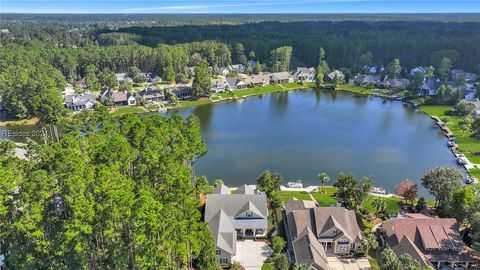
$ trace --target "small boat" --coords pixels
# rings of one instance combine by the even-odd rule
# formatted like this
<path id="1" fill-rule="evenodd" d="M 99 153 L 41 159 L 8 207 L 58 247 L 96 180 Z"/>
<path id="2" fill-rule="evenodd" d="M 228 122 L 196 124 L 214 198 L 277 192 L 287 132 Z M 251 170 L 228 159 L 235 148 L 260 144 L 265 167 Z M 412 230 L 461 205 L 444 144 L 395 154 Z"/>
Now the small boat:
<path id="1" fill-rule="evenodd" d="M 302 180 L 297 180 L 295 181 L 289 182 L 287 183 L 287 187 L 292 188 L 302 188 L 304 187 L 301 181 Z"/>
<path id="2" fill-rule="evenodd" d="M 467 184 L 473 184 L 475 182 L 475 178 L 474 177 L 469 175 L 469 176 L 466 177 L 465 182 Z"/>
<path id="3" fill-rule="evenodd" d="M 452 148 L 450 147 L 456 147 L 456 145 L 455 141 L 451 140 L 450 139 L 447 143 L 448 147 Z"/>
<path id="4" fill-rule="evenodd" d="M 385 195 L 387 194 L 386 190 L 380 187 L 373 187 L 370 192 L 373 193 L 378 194 Z"/>
<path id="5" fill-rule="evenodd" d="M 456 159 L 457 163 L 460 165 L 465 165 L 467 164 L 467 160 L 465 156 L 463 155 L 458 155 Z"/>

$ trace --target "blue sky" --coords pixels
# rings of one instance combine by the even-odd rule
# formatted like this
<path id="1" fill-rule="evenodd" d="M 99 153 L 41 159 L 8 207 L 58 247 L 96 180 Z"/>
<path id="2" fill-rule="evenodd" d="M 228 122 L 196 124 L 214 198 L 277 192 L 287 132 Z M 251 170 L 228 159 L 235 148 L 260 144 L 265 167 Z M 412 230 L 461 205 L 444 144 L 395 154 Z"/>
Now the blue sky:
<path id="1" fill-rule="evenodd" d="M 189 1 L 153 0 L 82 0 L 40 0 L 36 1 L 28 0 L 0 0 L 0 12 L 5 13 L 439 13 L 462 12 L 480 12 L 480 0 L 419 0 L 415 1 L 407 0 L 301 0 L 262 0 L 226 0 L 204 1 L 199 0 Z"/>

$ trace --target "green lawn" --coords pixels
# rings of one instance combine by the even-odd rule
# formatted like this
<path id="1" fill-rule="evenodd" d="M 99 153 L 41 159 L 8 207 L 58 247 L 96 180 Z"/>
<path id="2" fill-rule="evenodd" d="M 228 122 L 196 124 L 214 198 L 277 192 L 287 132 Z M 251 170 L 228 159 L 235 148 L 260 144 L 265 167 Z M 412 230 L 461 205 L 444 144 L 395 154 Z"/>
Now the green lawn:
<path id="1" fill-rule="evenodd" d="M 314 87 L 316 83 L 304 83 L 303 85 L 296 83 L 290 83 L 286 84 L 271 84 L 266 86 L 249 88 L 242 90 L 237 90 L 230 93 L 221 93 L 217 94 L 223 98 L 239 98 L 252 95 L 258 95 L 277 92 L 286 91 L 296 89 L 302 89 Z"/>
<path id="2" fill-rule="evenodd" d="M 180 102 L 182 108 L 190 107 L 195 106 L 207 104 L 214 102 L 211 99 L 207 98 L 203 98 L 201 99 L 200 99 L 192 101 L 184 101 Z"/>
<path id="3" fill-rule="evenodd" d="M 312 200 L 307 192 L 299 191 L 278 191 L 278 194 L 282 202 L 284 202 L 290 199 L 295 197 L 296 199 L 303 200 Z"/>
<path id="4" fill-rule="evenodd" d="M 403 200 L 402 199 L 396 198 L 390 198 L 378 197 L 379 198 L 380 198 L 386 202 L 386 213 L 389 215 L 396 214 L 400 212 L 401 210 L 399 203 Z M 373 199 L 378 196 L 374 196 L 370 195 L 367 199 L 364 204 L 364 207 L 371 212 L 375 212 L 376 210 L 374 206 L 372 205 Z"/>
<path id="5" fill-rule="evenodd" d="M 274 270 L 274 268 L 271 264 L 267 263 L 266 263 L 262 265 L 261 270 Z"/>
<path id="6" fill-rule="evenodd" d="M 117 117 L 128 113 L 142 113 L 147 111 L 142 107 L 135 107 L 129 106 L 125 106 L 123 107 L 118 107 L 112 114 L 113 117 Z"/>
<path id="7" fill-rule="evenodd" d="M 374 258 L 370 258 L 369 261 L 372 270 L 378 270 L 382 269 L 380 267 L 380 263 Z"/>
<path id="8" fill-rule="evenodd" d="M 454 108 L 451 106 L 422 106 L 421 109 L 427 114 L 431 116 L 436 116 L 441 119 L 448 119 L 447 126 L 455 136 L 460 151 L 464 153 L 471 162 L 476 164 L 480 164 L 480 155 L 473 153 L 480 152 L 480 140 L 469 136 L 470 134 L 461 130 L 459 124 L 463 119 L 463 117 L 457 116 L 446 116 L 445 112 Z"/>
<path id="9" fill-rule="evenodd" d="M 347 91 L 356 93 L 360 94 L 369 95 L 377 95 L 387 97 L 390 95 L 374 91 L 373 89 L 367 89 L 359 86 L 346 84 L 345 84 L 337 86 L 339 87 L 336 88 L 341 91 Z"/>
<path id="10" fill-rule="evenodd" d="M 326 193 L 314 192 L 313 191 L 312 195 L 321 207 L 322 206 L 329 206 L 334 205 L 336 204 L 336 200 L 334 196 L 335 191 L 336 193 L 336 188 L 334 187 L 328 186 L 330 187 L 325 187 Z"/>

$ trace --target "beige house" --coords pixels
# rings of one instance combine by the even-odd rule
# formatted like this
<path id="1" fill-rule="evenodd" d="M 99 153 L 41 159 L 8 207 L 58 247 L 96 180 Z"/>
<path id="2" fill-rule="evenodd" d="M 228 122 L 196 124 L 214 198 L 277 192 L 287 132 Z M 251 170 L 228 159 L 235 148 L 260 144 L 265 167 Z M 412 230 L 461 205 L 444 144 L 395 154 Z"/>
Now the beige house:
<path id="1" fill-rule="evenodd" d="M 288 246 L 290 255 L 297 263 L 310 265 L 316 269 L 323 270 L 328 269 L 323 262 L 327 254 L 345 255 L 364 250 L 361 243 L 362 237 L 362 233 L 357 223 L 354 211 L 346 209 L 342 207 L 317 207 L 313 202 L 290 199 L 285 204 L 285 224 L 289 246 Z M 305 253 L 305 247 L 316 252 Z M 306 247 L 304 243 L 309 243 Z M 315 239 L 315 241 L 310 240 Z"/>

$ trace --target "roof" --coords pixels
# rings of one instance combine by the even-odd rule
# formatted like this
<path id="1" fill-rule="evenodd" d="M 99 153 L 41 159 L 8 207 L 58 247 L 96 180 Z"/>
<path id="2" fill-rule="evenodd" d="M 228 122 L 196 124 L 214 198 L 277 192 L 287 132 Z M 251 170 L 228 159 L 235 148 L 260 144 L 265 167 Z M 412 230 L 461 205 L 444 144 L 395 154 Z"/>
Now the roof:
<path id="1" fill-rule="evenodd" d="M 254 75 L 246 78 L 245 81 L 246 84 L 256 84 L 265 83 L 270 81 L 270 77 L 268 75 L 262 74 L 258 74 L 260 75 Z"/>
<path id="2" fill-rule="evenodd" d="M 156 87 L 149 87 L 143 89 L 138 92 L 138 95 L 144 99 L 148 99 L 153 98 L 163 97 L 164 95 L 163 91 L 162 91 Z"/>
<path id="3" fill-rule="evenodd" d="M 222 184 L 222 185 L 219 186 L 214 189 L 212 193 L 215 194 L 231 194 L 231 189 L 226 186 Z"/>
<path id="4" fill-rule="evenodd" d="M 464 244 L 460 235 L 458 225 L 456 219 L 452 218 L 434 218 L 422 215 L 413 215 L 403 218 L 398 218 L 387 221 L 382 226 L 387 238 L 387 242 L 392 249 L 400 253 L 407 252 L 414 257 L 419 257 L 425 261 L 468 261 L 472 260 L 468 250 Z"/>
<path id="5" fill-rule="evenodd" d="M 270 74 L 270 78 L 273 80 L 288 80 L 292 77 L 291 76 L 288 72 L 275 72 L 277 73 L 272 73 Z"/>
<path id="6" fill-rule="evenodd" d="M 315 73 L 315 68 L 311 67 L 310 68 L 306 67 L 297 67 L 297 70 L 295 74 L 299 74 L 302 73 L 306 74 Z"/>
<path id="7" fill-rule="evenodd" d="M 66 95 L 64 100 L 66 104 L 80 105 L 84 105 L 89 102 L 94 103 L 96 103 L 95 96 L 94 94 L 86 93 L 82 94 L 80 94 Z"/>
<path id="8" fill-rule="evenodd" d="M 327 231 L 334 227 L 342 231 L 345 236 L 351 241 L 355 241 L 362 238 L 362 234 L 358 225 L 355 214 L 353 210 L 348 210 L 343 207 L 315 207 L 313 211 L 315 219 L 315 224 L 317 231 L 317 237 L 319 237 L 322 233 Z"/>
<path id="9" fill-rule="evenodd" d="M 311 265 L 320 270 L 329 270 L 328 262 L 325 251 L 323 247 L 316 238 L 312 231 L 310 229 L 306 229 L 299 238 L 295 239 L 292 243 L 293 248 L 296 260 L 296 263 L 301 264 Z"/>
<path id="10" fill-rule="evenodd" d="M 346 77 L 345 76 L 342 72 L 338 70 L 335 70 L 326 75 L 329 79 L 334 80 L 336 75 L 340 80 L 342 80 Z"/>
<path id="11" fill-rule="evenodd" d="M 237 238 L 235 229 L 230 219 L 226 214 L 226 213 L 221 210 L 208 221 L 208 226 L 214 238 L 216 246 L 221 249 L 231 254 L 236 254 L 236 238 Z"/>
<path id="12" fill-rule="evenodd" d="M 239 194 L 255 194 L 255 188 L 249 185 L 245 185 L 245 184 L 243 185 L 238 188 L 236 193 Z"/>
<path id="13" fill-rule="evenodd" d="M 127 101 L 128 97 L 129 97 L 129 93 L 121 91 L 115 91 L 111 93 L 111 97 L 114 102 L 122 102 Z"/>
<path id="14" fill-rule="evenodd" d="M 228 82 L 224 79 L 215 79 L 211 81 L 211 87 L 215 89 L 219 89 L 220 88 L 224 89 L 227 85 L 228 87 Z"/>
<path id="15" fill-rule="evenodd" d="M 228 84 L 232 87 L 233 86 L 237 86 L 239 83 L 243 82 L 244 84 L 244 79 L 239 77 L 227 77 L 226 80 Z"/>

